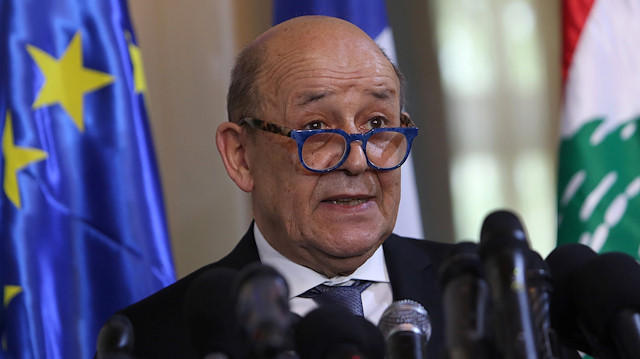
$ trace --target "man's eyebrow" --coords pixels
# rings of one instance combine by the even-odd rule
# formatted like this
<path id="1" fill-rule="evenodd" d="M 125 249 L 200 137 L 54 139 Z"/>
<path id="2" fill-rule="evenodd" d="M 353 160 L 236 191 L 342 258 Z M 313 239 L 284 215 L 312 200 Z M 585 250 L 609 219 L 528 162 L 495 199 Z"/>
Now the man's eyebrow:
<path id="1" fill-rule="evenodd" d="M 304 92 L 299 95 L 296 99 L 295 104 L 299 106 L 304 106 L 319 100 L 327 96 L 329 92 L 325 91 L 307 91 L 309 92 Z"/>
<path id="2" fill-rule="evenodd" d="M 394 93 L 396 92 L 390 89 L 384 88 L 385 89 L 381 89 L 366 91 L 373 96 L 378 99 L 384 99 L 382 100 L 390 99 Z"/>

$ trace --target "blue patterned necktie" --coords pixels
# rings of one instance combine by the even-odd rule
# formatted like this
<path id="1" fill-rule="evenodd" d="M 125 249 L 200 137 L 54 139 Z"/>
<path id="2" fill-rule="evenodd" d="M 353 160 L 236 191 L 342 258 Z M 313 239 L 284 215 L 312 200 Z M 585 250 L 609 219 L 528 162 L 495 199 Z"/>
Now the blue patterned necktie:
<path id="1" fill-rule="evenodd" d="M 319 305 L 339 305 L 346 308 L 355 315 L 363 316 L 363 308 L 362 304 L 361 293 L 373 283 L 371 281 L 355 280 L 353 284 L 349 286 L 329 286 L 321 284 L 303 293 L 299 297 L 312 299 Z"/>

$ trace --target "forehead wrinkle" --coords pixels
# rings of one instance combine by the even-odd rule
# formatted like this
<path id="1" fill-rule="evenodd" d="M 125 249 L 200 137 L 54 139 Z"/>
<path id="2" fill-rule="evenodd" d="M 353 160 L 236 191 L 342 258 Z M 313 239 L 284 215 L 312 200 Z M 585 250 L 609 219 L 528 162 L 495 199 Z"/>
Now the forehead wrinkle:
<path id="1" fill-rule="evenodd" d="M 277 98 L 285 82 L 289 78 L 297 75 L 301 79 L 312 77 L 312 74 L 306 75 L 299 75 L 305 72 L 311 71 L 303 65 L 310 60 L 309 59 L 301 58 L 296 58 L 294 51 L 289 53 L 279 54 L 276 60 L 267 61 L 264 65 L 258 80 L 260 84 L 259 85 L 262 91 L 269 90 L 271 91 L 268 93 L 264 93 L 265 97 Z"/>
<path id="2" fill-rule="evenodd" d="M 304 108 L 312 105 L 312 104 L 321 102 L 326 99 L 332 99 L 338 92 L 342 93 L 344 92 L 345 100 L 358 92 L 370 97 L 377 101 L 392 102 L 397 101 L 396 91 L 385 84 L 375 85 L 374 88 L 365 88 L 362 90 L 357 89 L 362 85 L 354 84 L 349 84 L 348 89 L 339 89 L 337 91 L 332 88 L 334 84 L 329 84 L 314 88 L 304 89 L 298 92 L 294 92 L 290 97 L 289 103 L 290 103 L 297 108 Z"/>
<path id="3" fill-rule="evenodd" d="M 362 84 L 368 87 L 363 89 L 363 93 L 370 94 L 375 98 L 385 100 L 398 93 L 399 83 L 388 60 L 372 56 L 369 60 L 358 57 L 354 58 L 351 50 L 347 56 L 325 56 L 327 52 L 320 54 L 314 49 L 289 47 L 278 51 L 273 49 L 263 65 L 259 82 L 268 103 L 276 108 L 281 107 L 286 107 L 287 103 L 292 104 L 296 107 L 304 107 L 336 93 L 341 92 L 346 82 L 348 88 L 358 87 Z M 281 97 L 287 89 L 306 79 L 313 80 L 305 84 L 305 88 L 300 89 Z M 359 83 L 362 79 L 367 80 Z"/>
<path id="4" fill-rule="evenodd" d="M 331 94 L 330 91 L 319 89 L 317 90 L 305 90 L 300 94 L 294 97 L 293 102 L 294 106 L 303 107 L 312 103 L 320 100 Z"/>
<path id="5" fill-rule="evenodd" d="M 276 86 L 276 91 L 278 91 L 294 77 L 294 81 L 309 79 L 316 80 L 307 87 L 293 93 L 293 99 L 294 103 L 308 103 L 317 101 L 341 91 L 346 88 L 363 88 L 362 92 L 373 96 L 379 99 L 387 99 L 398 93 L 394 88 L 398 81 L 392 76 L 377 74 L 373 76 L 365 70 L 358 69 L 354 71 L 341 71 L 331 68 L 317 68 L 295 71 L 280 78 Z M 366 83 L 369 79 L 377 82 L 373 85 Z"/>

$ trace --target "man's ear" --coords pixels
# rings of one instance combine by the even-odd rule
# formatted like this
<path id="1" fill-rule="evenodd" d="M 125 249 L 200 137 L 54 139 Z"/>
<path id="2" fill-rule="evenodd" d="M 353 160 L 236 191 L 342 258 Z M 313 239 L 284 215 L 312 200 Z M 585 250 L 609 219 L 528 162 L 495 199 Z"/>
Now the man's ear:
<path id="1" fill-rule="evenodd" d="M 216 142 L 218 150 L 220 154 L 226 170 L 229 176 L 240 189 L 246 192 L 251 192 L 253 189 L 253 179 L 249 167 L 249 163 L 247 159 L 246 143 L 247 139 L 243 133 L 243 129 L 240 125 L 230 122 L 225 122 L 218 126 L 216 133 Z"/>
<path id="2" fill-rule="evenodd" d="M 401 123 L 403 125 L 407 125 L 403 122 L 407 122 L 413 124 L 413 121 L 412 123 L 409 113 L 405 111 L 401 111 L 401 118 L 402 116 Z"/>

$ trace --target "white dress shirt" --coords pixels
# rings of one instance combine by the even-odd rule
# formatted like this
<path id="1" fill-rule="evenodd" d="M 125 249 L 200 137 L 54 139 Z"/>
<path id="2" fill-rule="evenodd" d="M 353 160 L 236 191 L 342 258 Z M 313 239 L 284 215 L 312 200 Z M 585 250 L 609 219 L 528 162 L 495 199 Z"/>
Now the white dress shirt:
<path id="1" fill-rule="evenodd" d="M 323 284 L 331 286 L 336 285 L 350 285 L 353 279 L 373 281 L 374 283 L 362 292 L 363 309 L 365 318 L 377 325 L 378 322 L 384 311 L 392 302 L 392 290 L 385 262 L 384 254 L 381 245 L 367 261 L 350 275 L 345 277 L 341 276 L 328 278 L 306 267 L 293 262 L 275 250 L 266 240 L 255 223 L 253 229 L 259 257 L 262 263 L 272 266 L 284 277 L 288 285 L 290 293 L 290 298 L 289 302 L 291 311 L 301 316 L 305 316 L 309 312 L 318 306 L 312 299 L 296 297 L 317 285 Z"/>

